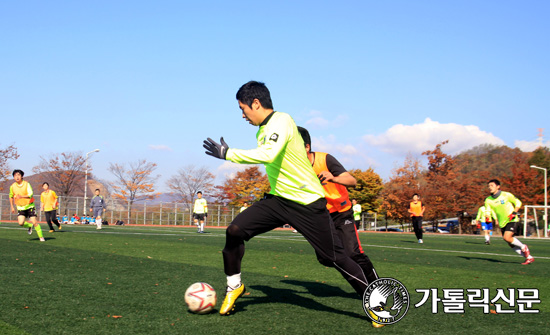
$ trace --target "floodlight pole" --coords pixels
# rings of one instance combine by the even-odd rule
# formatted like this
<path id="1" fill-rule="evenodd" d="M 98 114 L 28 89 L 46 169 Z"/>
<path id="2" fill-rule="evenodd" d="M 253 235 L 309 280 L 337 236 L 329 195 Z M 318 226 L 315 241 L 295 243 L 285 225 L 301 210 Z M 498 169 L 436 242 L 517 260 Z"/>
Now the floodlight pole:
<path id="1" fill-rule="evenodd" d="M 99 152 L 100 150 L 98 149 L 94 149 L 96 150 L 91 151 L 86 154 L 85 163 L 85 176 L 84 195 L 84 213 L 86 213 L 87 192 L 88 171 L 88 156 L 93 153 L 95 152 Z"/>
<path id="2" fill-rule="evenodd" d="M 545 217 L 544 234 L 545 237 L 548 237 L 548 198 L 547 177 L 547 169 L 533 165 L 529 166 L 532 168 L 539 169 L 544 171 L 544 189 L 545 193 L 544 204 L 545 210 L 544 208 L 545 213 Z"/>

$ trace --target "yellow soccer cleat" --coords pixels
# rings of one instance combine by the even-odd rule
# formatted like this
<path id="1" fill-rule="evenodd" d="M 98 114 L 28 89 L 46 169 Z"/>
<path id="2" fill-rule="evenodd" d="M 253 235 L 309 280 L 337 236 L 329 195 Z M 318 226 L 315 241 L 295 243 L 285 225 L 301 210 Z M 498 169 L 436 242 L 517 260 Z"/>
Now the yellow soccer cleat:
<path id="1" fill-rule="evenodd" d="M 385 326 L 384 324 L 380 324 L 375 322 L 376 321 L 372 321 L 372 326 L 375 328 L 380 328 Z"/>
<path id="2" fill-rule="evenodd" d="M 229 315 L 232 310 L 234 310 L 236 300 L 244 294 L 246 290 L 244 284 L 241 284 L 239 287 L 231 291 L 227 292 L 223 302 L 219 311 L 220 315 Z"/>
<path id="3" fill-rule="evenodd" d="M 385 326 L 384 324 L 376 323 L 378 322 L 374 321 L 379 319 L 377 315 L 375 314 L 370 310 L 368 310 L 369 315 L 373 321 L 372 322 L 372 326 L 375 328 L 380 328 Z"/>

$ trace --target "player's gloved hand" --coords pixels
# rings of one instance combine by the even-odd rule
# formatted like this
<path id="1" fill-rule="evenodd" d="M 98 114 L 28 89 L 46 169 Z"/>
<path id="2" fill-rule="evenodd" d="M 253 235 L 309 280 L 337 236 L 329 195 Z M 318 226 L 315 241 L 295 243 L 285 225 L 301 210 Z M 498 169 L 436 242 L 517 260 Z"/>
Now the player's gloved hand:
<path id="1" fill-rule="evenodd" d="M 317 175 L 317 176 L 319 179 L 321 183 L 321 185 L 326 185 L 327 183 L 325 182 L 327 178 L 327 177 L 321 174 Z"/>
<path id="2" fill-rule="evenodd" d="M 207 138 L 207 140 L 203 141 L 203 146 L 206 150 L 205 154 L 213 156 L 214 158 L 224 159 L 225 161 L 226 157 L 227 151 L 229 148 L 226 142 L 224 140 L 222 136 L 220 139 L 221 144 L 219 144 L 210 138 Z"/>
<path id="3" fill-rule="evenodd" d="M 511 222 L 517 215 L 517 211 L 516 213 L 515 211 L 511 213 L 508 217 Z"/>

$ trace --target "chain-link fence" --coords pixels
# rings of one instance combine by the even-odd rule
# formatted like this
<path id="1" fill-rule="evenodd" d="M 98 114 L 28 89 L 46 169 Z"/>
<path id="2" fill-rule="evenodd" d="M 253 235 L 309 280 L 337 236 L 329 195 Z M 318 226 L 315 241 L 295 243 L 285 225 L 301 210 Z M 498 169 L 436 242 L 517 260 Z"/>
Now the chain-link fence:
<path id="1" fill-rule="evenodd" d="M 154 202 L 140 201 L 133 203 L 131 207 L 125 202 L 108 199 L 106 201 L 107 209 L 103 216 L 103 220 L 110 224 L 120 221 L 131 224 L 156 225 L 189 225 L 193 223 L 192 214 L 193 204 L 173 202 L 169 203 L 163 202 Z M 239 212 L 240 208 L 215 204 L 208 204 L 208 216 L 205 223 L 210 226 L 227 226 Z M 61 217 L 66 215 L 70 218 L 75 214 L 79 217 L 92 214 L 89 210 L 90 199 L 87 199 L 85 209 L 85 202 L 83 197 L 59 197 L 59 207 L 57 212 Z M 0 194 L 0 221 L 13 221 L 17 220 L 17 212 L 11 214 L 11 211 L 8 194 Z M 40 212 L 40 196 L 35 194 L 34 198 L 37 211 L 38 221 L 45 221 L 45 217 L 44 212 Z"/>

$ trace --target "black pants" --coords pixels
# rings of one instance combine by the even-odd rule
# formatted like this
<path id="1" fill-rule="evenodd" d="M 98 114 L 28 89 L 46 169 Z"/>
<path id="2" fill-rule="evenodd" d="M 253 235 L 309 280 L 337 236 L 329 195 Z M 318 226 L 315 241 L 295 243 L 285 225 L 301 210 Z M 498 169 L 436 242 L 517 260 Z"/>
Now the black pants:
<path id="1" fill-rule="evenodd" d="M 245 249 L 244 241 L 248 241 L 255 236 L 272 230 L 285 224 L 289 224 L 302 234 L 315 250 L 319 262 L 324 265 L 336 268 L 358 293 L 362 296 L 367 286 L 367 278 L 361 267 L 346 254 L 326 206 L 326 200 L 322 198 L 308 205 L 304 205 L 279 197 L 274 196 L 255 203 L 236 217 L 226 230 L 226 242 L 223 252 L 225 274 L 229 276 L 241 273 L 241 264 Z"/>
<path id="2" fill-rule="evenodd" d="M 338 235 L 344 247 L 346 254 L 350 256 L 356 263 L 360 265 L 367 278 L 369 284 L 379 278 L 370 259 L 364 252 L 361 246 L 355 223 L 353 220 L 353 214 L 352 209 L 344 212 L 334 212 L 330 214 L 335 226 Z"/>
<path id="3" fill-rule="evenodd" d="M 53 227 L 52 222 L 56 224 L 59 229 L 60 225 L 60 224 L 57 218 L 56 210 L 51 210 L 53 211 L 46 211 L 45 214 L 46 220 L 50 230 L 53 230 Z"/>
<path id="4" fill-rule="evenodd" d="M 412 223 L 415 234 L 417 239 L 422 239 L 423 234 L 422 229 L 422 221 L 423 217 L 421 216 L 413 216 L 412 219 Z"/>

